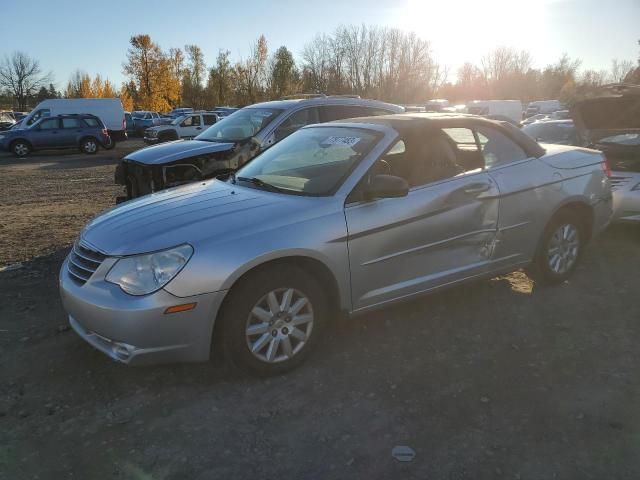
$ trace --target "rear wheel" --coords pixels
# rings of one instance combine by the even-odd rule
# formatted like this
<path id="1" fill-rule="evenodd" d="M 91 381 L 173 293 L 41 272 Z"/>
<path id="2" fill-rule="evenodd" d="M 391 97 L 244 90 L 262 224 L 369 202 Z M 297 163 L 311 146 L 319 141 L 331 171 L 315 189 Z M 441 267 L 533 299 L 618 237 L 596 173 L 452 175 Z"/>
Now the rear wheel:
<path id="1" fill-rule="evenodd" d="M 13 142 L 11 146 L 11 150 L 15 155 L 19 157 L 23 157 L 27 155 L 31 152 L 31 145 L 27 142 L 22 140 L 18 140 Z"/>
<path id="2" fill-rule="evenodd" d="M 534 262 L 534 276 L 546 283 L 555 284 L 565 281 L 572 273 L 581 257 L 587 235 L 583 224 L 576 213 L 564 212 L 555 216 L 546 228 Z"/>
<path id="3" fill-rule="evenodd" d="M 295 368 L 306 359 L 321 336 L 327 315 L 328 307 L 327 299 L 322 289 L 315 279 L 299 268 L 291 266 L 278 266 L 259 270 L 233 288 L 221 316 L 222 326 L 220 331 L 226 354 L 236 365 L 253 374 L 260 376 L 268 376 L 280 374 Z"/>
<path id="4" fill-rule="evenodd" d="M 116 145 L 116 142 L 111 138 L 113 137 L 109 136 L 107 141 L 105 141 L 102 145 L 102 146 L 105 150 L 109 150 L 113 149 Z"/>
<path id="5" fill-rule="evenodd" d="M 80 143 L 80 149 L 83 153 L 90 154 L 95 154 L 98 150 L 98 142 L 94 137 L 89 137 L 84 139 Z"/>

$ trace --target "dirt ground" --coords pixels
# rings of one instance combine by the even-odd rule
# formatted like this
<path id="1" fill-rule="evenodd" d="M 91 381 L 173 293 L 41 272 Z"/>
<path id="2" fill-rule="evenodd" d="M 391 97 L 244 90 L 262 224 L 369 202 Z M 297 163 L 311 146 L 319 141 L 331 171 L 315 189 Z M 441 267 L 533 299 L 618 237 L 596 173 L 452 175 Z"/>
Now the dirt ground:
<path id="1" fill-rule="evenodd" d="M 23 262 L 20 269 L 0 273 L 0 479 L 238 479 L 286 478 L 305 479 L 352 478 L 469 479 L 640 479 L 640 312 L 638 290 L 640 227 L 614 227 L 594 241 L 571 281 L 557 287 L 539 287 L 521 272 L 460 287 L 331 326 L 328 337 L 306 365 L 286 376 L 260 381 L 227 369 L 220 360 L 207 364 L 135 368 L 119 365 L 91 348 L 70 331 L 58 297 L 57 272 L 69 246 L 89 217 L 112 204 L 118 189 L 113 186 L 114 164 L 128 146 L 92 157 L 54 153 L 18 160 L 0 155 L 0 266 Z M 390 454 L 395 445 L 408 445 L 417 452 L 413 462 L 399 463 Z"/>

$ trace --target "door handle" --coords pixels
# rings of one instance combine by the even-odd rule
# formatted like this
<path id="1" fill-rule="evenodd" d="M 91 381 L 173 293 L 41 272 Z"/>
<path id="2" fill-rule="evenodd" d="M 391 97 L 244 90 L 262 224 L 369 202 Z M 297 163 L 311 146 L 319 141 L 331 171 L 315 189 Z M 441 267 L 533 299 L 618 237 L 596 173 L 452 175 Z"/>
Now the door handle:
<path id="1" fill-rule="evenodd" d="M 480 193 L 488 191 L 491 187 L 491 184 L 485 183 L 473 183 L 475 184 L 471 184 L 464 189 L 464 193 L 469 194 L 473 194 Z"/>

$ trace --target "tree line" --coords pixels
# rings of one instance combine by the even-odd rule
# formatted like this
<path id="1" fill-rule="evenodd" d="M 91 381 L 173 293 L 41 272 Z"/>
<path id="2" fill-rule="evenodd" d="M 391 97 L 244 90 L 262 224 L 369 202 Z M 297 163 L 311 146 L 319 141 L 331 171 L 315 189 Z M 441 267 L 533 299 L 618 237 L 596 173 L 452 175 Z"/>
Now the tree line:
<path id="1" fill-rule="evenodd" d="M 431 98 L 446 98 L 455 102 L 476 99 L 519 99 L 525 102 L 537 99 L 559 99 L 567 103 L 592 89 L 609 82 L 640 83 L 640 62 L 613 59 L 609 70 L 581 70 L 581 61 L 564 54 L 556 61 L 541 68 L 534 68 L 531 53 L 504 46 L 498 47 L 474 63 L 466 63 L 452 73 L 434 57 L 430 43 L 413 33 L 391 28 L 352 25 L 339 27 L 331 34 L 318 34 L 306 44 L 297 60 L 285 45 L 271 52 L 264 34 L 254 41 L 246 57 L 233 62 L 229 50 L 220 49 L 213 65 L 207 66 L 202 49 L 196 44 L 165 50 L 147 34 L 131 36 L 123 70 L 126 80 L 119 88 L 98 74 L 94 77 L 80 70 L 74 72 L 61 92 L 55 89 L 51 74 L 43 72 L 38 61 L 19 51 L 0 62 L 0 103 L 9 103 L 24 111 L 29 105 L 46 98 L 107 98 L 119 96 L 126 110 L 167 111 L 180 105 L 202 109 L 225 105 L 240 106 L 300 93 L 352 94 L 402 104 L 420 104 Z"/>

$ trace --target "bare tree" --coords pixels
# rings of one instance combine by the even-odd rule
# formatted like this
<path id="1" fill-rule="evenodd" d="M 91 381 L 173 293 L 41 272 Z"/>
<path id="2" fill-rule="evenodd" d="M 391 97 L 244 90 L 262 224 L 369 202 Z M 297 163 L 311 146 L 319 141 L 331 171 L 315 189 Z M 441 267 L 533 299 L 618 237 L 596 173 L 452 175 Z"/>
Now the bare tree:
<path id="1" fill-rule="evenodd" d="M 19 110 L 26 110 L 29 97 L 36 94 L 40 88 L 50 82 L 52 74 L 48 73 L 43 73 L 38 60 L 32 58 L 24 52 L 16 51 L 10 56 L 6 56 L 4 60 L 0 65 L 0 86 L 8 90 L 10 94 L 14 96 L 18 104 Z"/>
<path id="2" fill-rule="evenodd" d="M 626 77 L 635 69 L 635 65 L 633 61 L 629 60 L 624 60 L 612 59 L 611 76 L 611 80 L 616 83 L 624 82 Z"/>

